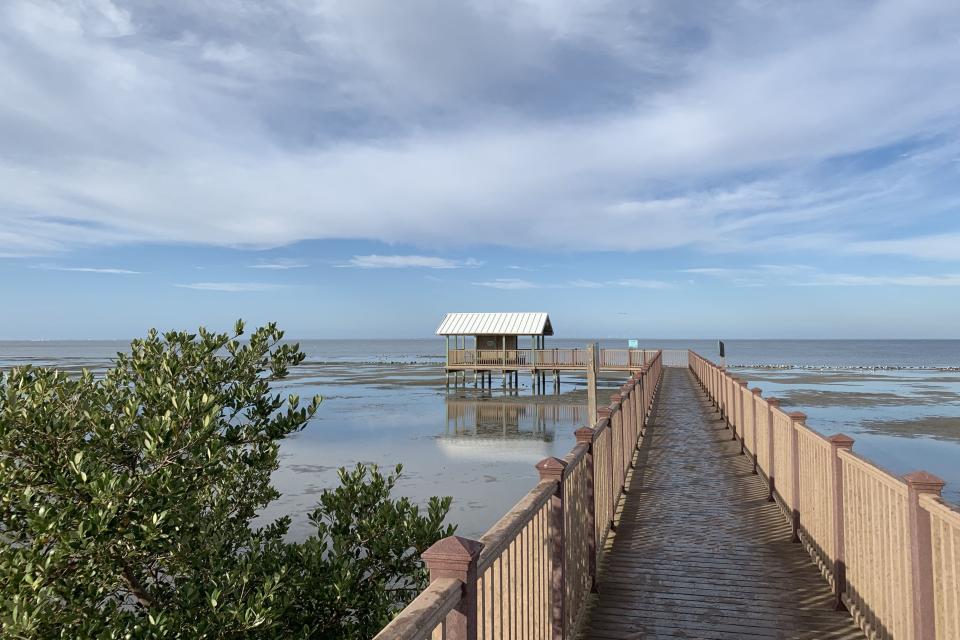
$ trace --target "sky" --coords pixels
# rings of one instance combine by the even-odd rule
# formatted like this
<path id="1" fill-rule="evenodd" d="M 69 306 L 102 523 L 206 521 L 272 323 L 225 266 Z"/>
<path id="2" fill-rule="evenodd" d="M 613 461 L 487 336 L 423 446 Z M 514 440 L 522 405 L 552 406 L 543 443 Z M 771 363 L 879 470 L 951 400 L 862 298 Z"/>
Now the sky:
<path id="1" fill-rule="evenodd" d="M 4 0 L 0 13 L 0 340 L 133 338 L 149 329 L 229 328 L 237 317 L 252 325 L 275 320 L 295 338 L 430 337 L 446 311 L 548 311 L 558 336 L 682 338 L 960 338 L 960 3 L 955 1 L 649 2 L 634 0 L 137 0 Z"/>

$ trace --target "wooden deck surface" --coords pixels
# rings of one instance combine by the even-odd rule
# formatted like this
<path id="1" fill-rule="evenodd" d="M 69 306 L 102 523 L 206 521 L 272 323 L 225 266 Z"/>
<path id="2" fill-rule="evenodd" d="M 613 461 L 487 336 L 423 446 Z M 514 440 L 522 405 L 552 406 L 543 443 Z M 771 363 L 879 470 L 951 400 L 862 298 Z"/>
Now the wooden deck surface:
<path id="1" fill-rule="evenodd" d="M 687 369 L 668 368 L 665 372 L 659 399 L 639 452 L 638 463 L 620 508 L 617 530 L 607 544 L 607 551 L 599 579 L 600 596 L 592 596 L 579 636 L 584 639 L 659 638 L 737 639 L 778 638 L 839 639 L 864 638 L 847 611 L 835 611 L 828 586 L 801 545 L 790 542 L 790 529 L 778 507 L 767 501 L 767 489 L 758 476 L 751 474 L 751 465 Z"/>

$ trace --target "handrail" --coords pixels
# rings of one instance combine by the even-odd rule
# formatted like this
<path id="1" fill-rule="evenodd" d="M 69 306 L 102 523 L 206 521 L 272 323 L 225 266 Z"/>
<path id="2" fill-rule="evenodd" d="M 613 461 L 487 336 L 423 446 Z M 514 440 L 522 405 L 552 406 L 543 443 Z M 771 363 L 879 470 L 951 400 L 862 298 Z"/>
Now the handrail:
<path id="1" fill-rule="evenodd" d="M 832 587 L 837 605 L 846 607 L 869 637 L 927 639 L 960 638 L 960 513 L 939 498 L 945 482 L 930 473 L 917 472 L 898 477 L 852 451 L 854 440 L 841 433 L 826 437 L 805 424 L 805 414 L 784 412 L 775 398 L 763 398 L 761 389 L 747 390 L 745 382 L 691 350 L 688 364 L 698 381 L 768 487 L 770 499 L 777 502 L 791 526 L 795 541 L 802 542 Z"/>
<path id="2" fill-rule="evenodd" d="M 450 611 L 454 609 L 460 601 L 464 584 L 459 580 L 451 578 L 442 578 L 433 581 L 397 616 L 375 637 L 380 638 L 410 638 L 423 639 L 430 638 L 437 627 L 442 627 Z"/>
<path id="3" fill-rule="evenodd" d="M 447 353 L 449 366 L 514 367 L 546 369 L 585 369 L 589 366 L 590 353 L 589 349 L 579 348 L 548 348 L 544 349 L 450 349 Z M 601 368 L 635 371 L 651 363 L 654 356 L 664 352 L 641 349 L 615 349 L 605 348 L 599 350 L 598 358 Z M 670 366 L 677 366 L 681 357 L 686 358 L 686 350 L 670 350 Z"/>
<path id="4" fill-rule="evenodd" d="M 634 372 L 606 406 L 599 408 L 596 424 L 577 429 L 577 443 L 564 459 L 548 458 L 536 464 L 541 480 L 477 541 L 454 537 L 441 540 L 421 555 L 431 574 L 431 584 L 386 627 L 374 640 L 423 640 L 427 638 L 486 638 L 521 637 L 533 640 L 561 640 L 573 637 L 597 575 L 597 567 L 621 496 L 662 377 L 662 354 L 659 350 Z M 459 595 L 451 596 L 451 578 Z"/>

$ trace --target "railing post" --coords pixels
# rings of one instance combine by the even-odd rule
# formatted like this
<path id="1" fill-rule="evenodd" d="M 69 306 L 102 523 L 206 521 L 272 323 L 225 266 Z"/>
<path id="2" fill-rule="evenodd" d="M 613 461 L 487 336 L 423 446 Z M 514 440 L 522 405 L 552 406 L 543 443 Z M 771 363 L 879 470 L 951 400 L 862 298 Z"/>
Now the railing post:
<path id="1" fill-rule="evenodd" d="M 748 385 L 747 381 L 743 380 L 738 380 L 737 396 L 739 401 L 739 405 L 738 416 L 740 431 L 739 435 L 740 439 L 740 452 L 742 456 L 745 452 L 745 441 L 746 409 L 744 398 L 746 394 L 743 392 L 747 389 Z"/>
<path id="2" fill-rule="evenodd" d="M 774 502 L 776 469 L 775 464 L 775 441 L 774 416 L 774 409 L 778 408 L 780 404 L 780 400 L 776 398 L 767 398 L 768 411 L 767 416 L 768 450 L 768 467 L 767 471 L 768 489 L 768 502 Z"/>
<path id="3" fill-rule="evenodd" d="M 757 419 L 757 409 L 756 411 L 757 400 L 762 394 L 762 390 L 756 387 L 752 389 L 751 404 L 752 436 L 751 451 L 753 460 L 752 469 L 752 474 L 757 474 L 758 460 L 757 437 L 758 426 Z"/>
<path id="4" fill-rule="evenodd" d="M 726 421 L 728 412 L 726 398 L 726 378 L 725 367 L 718 367 L 718 399 L 721 417 Z"/>
<path id="5" fill-rule="evenodd" d="M 798 436 L 796 428 L 798 424 L 802 424 L 806 419 L 806 414 L 799 412 L 793 412 L 789 414 L 791 422 L 789 437 L 789 448 L 791 464 L 790 474 L 792 479 L 791 483 L 792 487 L 789 506 L 791 514 L 792 542 L 800 542 L 799 533 L 800 520 L 799 501 L 799 457 Z"/>
<path id="6" fill-rule="evenodd" d="M 842 466 L 842 462 L 838 454 L 840 449 L 851 451 L 854 440 L 844 434 L 836 434 L 827 438 L 831 445 L 831 468 L 833 500 L 832 499 L 833 547 L 834 551 L 833 568 L 835 609 L 840 610 L 845 609 L 843 602 L 846 578 L 844 522 L 844 490 Z"/>
<path id="7" fill-rule="evenodd" d="M 921 494 L 931 494 L 940 496 L 945 481 L 923 470 L 903 476 L 908 488 L 907 512 L 911 577 L 910 591 L 912 596 L 913 640 L 933 640 L 936 634 L 935 623 L 934 595 L 930 514 L 921 506 L 919 501 Z"/>
<path id="8" fill-rule="evenodd" d="M 622 402 L 621 395 L 619 392 L 610 395 L 610 407 L 612 411 L 610 418 L 612 427 L 619 429 L 620 445 L 618 455 L 619 461 L 618 472 L 618 480 L 620 484 L 618 491 L 624 489 L 626 484 L 626 476 L 627 464 L 625 451 L 626 447 L 626 442 L 629 438 L 626 432 L 626 418 Z"/>
<path id="9" fill-rule="evenodd" d="M 643 433 L 645 420 L 645 409 L 643 406 L 644 384 L 644 376 L 639 372 L 633 374 L 634 386 L 634 392 L 633 396 L 634 408 L 636 416 L 636 429 L 638 442 Z"/>
<path id="10" fill-rule="evenodd" d="M 552 456 L 540 461 L 536 466 L 541 480 L 556 481 L 556 489 L 550 501 L 550 553 L 552 572 L 550 583 L 551 587 L 550 591 L 552 640 L 566 640 L 565 619 L 565 546 L 563 486 L 563 479 L 566 463 Z"/>
<path id="11" fill-rule="evenodd" d="M 634 405 L 631 395 L 632 390 L 628 382 L 622 389 L 619 395 L 623 415 L 625 439 L 630 442 L 624 442 L 624 451 L 626 467 L 633 468 L 633 453 L 636 446 Z"/>
<path id="12" fill-rule="evenodd" d="M 461 598 L 456 608 L 448 613 L 445 625 L 447 640 L 477 640 L 477 561 L 484 545 L 477 541 L 457 536 L 450 536 L 437 542 L 420 555 L 429 570 L 431 581 L 443 578 L 453 578 L 463 582 L 463 590 Z"/>
<path id="13" fill-rule="evenodd" d="M 600 420 L 597 399 L 597 348 L 596 343 L 591 343 L 588 347 L 588 358 L 586 375 L 588 400 L 587 405 L 590 426 L 594 425 Z"/>
<path id="14" fill-rule="evenodd" d="M 576 443 L 587 445 L 586 456 L 587 479 L 586 514 L 587 524 L 589 528 L 588 543 L 588 568 L 591 581 L 591 593 L 598 593 L 597 580 L 597 569 L 596 565 L 597 555 L 597 550 L 595 502 L 595 482 L 596 472 L 593 451 L 593 444 L 596 433 L 594 429 L 584 426 L 575 431 Z"/>
<path id="15" fill-rule="evenodd" d="M 615 457 L 614 450 L 614 435 L 613 422 L 611 418 L 612 413 L 610 407 L 601 407 L 597 409 L 597 424 L 599 425 L 603 420 L 607 420 L 607 427 L 610 431 L 608 454 L 609 483 L 610 517 L 608 524 L 610 530 L 615 532 L 615 514 L 616 506 L 619 496 L 618 491 L 615 487 L 615 480 L 616 474 L 614 462 Z M 604 483 L 608 480 L 604 478 Z"/>

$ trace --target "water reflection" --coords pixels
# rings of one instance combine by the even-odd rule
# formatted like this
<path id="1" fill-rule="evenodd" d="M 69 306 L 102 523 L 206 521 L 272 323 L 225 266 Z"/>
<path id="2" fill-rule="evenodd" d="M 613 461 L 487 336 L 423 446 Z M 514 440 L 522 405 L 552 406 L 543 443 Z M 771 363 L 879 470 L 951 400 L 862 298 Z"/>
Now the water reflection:
<path id="1" fill-rule="evenodd" d="M 510 461 L 530 464 L 557 453 L 553 445 L 558 427 L 570 433 L 581 423 L 585 414 L 585 408 L 578 405 L 545 404 L 456 399 L 448 398 L 446 402 L 446 429 L 437 440 L 438 446 L 445 455 L 458 460 L 488 461 L 495 463 Z"/>
<path id="2" fill-rule="evenodd" d="M 574 430 L 585 422 L 584 394 L 576 390 L 561 395 L 535 396 L 468 389 L 449 394 L 443 385 L 442 370 L 434 365 L 362 365 L 349 368 L 316 367 L 283 385 L 304 397 L 317 392 L 328 393 L 318 413 L 306 428 L 282 444 L 280 466 L 272 480 L 283 495 L 263 513 L 265 519 L 285 514 L 293 515 L 292 537 L 301 538 L 310 532 L 305 515 L 314 507 L 319 492 L 337 485 L 336 467 L 375 462 L 385 469 L 402 462 L 405 472 L 396 492 L 422 504 L 432 495 L 448 495 L 454 498 L 449 519 L 463 536 L 480 536 L 537 483 L 536 463 L 545 457 L 566 455 L 575 444 Z"/>

